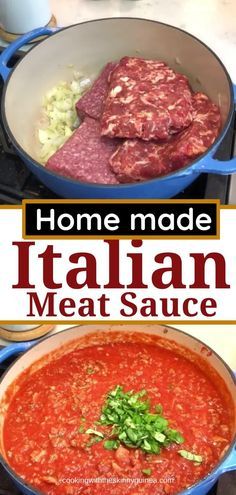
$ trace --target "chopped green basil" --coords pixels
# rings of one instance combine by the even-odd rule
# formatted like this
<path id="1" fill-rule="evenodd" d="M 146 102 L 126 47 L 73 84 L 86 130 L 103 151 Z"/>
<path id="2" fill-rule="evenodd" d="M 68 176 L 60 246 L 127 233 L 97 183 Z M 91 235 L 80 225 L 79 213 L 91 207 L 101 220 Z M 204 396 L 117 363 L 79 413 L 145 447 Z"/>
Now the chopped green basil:
<path id="1" fill-rule="evenodd" d="M 184 438 L 177 430 L 171 429 L 173 430 L 168 430 L 168 436 L 169 440 L 170 440 L 178 444 L 182 444 L 184 442 Z"/>
<path id="2" fill-rule="evenodd" d="M 93 436 L 86 445 L 86 447 L 90 447 L 95 444 L 101 441 L 102 439 L 102 438 L 98 436 L 94 436 L 94 438 Z"/>
<path id="3" fill-rule="evenodd" d="M 148 469 L 142 469 L 142 473 L 148 476 L 150 476 L 152 473 L 152 469 L 150 468 L 146 468 Z"/>
<path id="4" fill-rule="evenodd" d="M 163 433 L 157 432 L 153 432 L 155 433 L 152 433 L 153 438 L 156 438 L 154 439 L 161 443 L 165 443 L 164 442 L 166 438 L 166 437 Z"/>
<path id="5" fill-rule="evenodd" d="M 119 447 L 120 443 L 118 440 L 106 440 L 104 443 L 104 448 L 108 450 L 115 450 Z"/>
<path id="6" fill-rule="evenodd" d="M 156 413 L 161 415 L 163 412 L 163 408 L 161 404 L 157 404 L 155 407 L 155 409 Z"/>
<path id="7" fill-rule="evenodd" d="M 112 426 L 111 436 L 114 438 L 104 442 L 104 447 L 111 450 L 117 448 L 121 443 L 130 448 L 139 448 L 147 453 L 155 454 L 159 454 L 162 448 L 167 446 L 171 443 L 175 443 L 179 444 L 184 442 L 183 436 L 176 430 L 169 428 L 169 423 L 167 419 L 163 417 L 162 406 L 159 404 L 154 407 L 155 413 L 150 411 L 150 402 L 147 397 L 147 393 L 145 390 L 135 393 L 132 391 L 124 392 L 122 385 L 117 387 L 108 394 L 107 398 L 100 417 L 100 425 Z"/>
<path id="8" fill-rule="evenodd" d="M 93 429 L 87 429 L 85 433 L 87 434 L 99 436 L 100 438 L 104 438 L 104 437 L 103 433 Z"/>
<path id="9" fill-rule="evenodd" d="M 124 435 L 127 435 L 130 440 L 134 443 L 136 442 L 138 437 L 134 430 L 133 430 L 130 428 L 128 428 L 126 432 L 122 432 L 126 434 Z"/>
<path id="10" fill-rule="evenodd" d="M 197 455 L 193 453 L 189 452 L 185 450 L 179 450 L 178 453 L 184 458 L 190 461 L 196 462 L 198 463 L 202 463 L 203 461 L 203 457 L 201 455 Z"/>

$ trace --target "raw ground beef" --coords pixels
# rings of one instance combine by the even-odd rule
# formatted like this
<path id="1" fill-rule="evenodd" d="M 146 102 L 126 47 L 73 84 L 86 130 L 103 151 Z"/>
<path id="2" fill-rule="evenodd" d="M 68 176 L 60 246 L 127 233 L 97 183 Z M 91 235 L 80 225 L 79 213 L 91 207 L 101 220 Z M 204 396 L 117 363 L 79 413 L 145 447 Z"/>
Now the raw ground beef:
<path id="1" fill-rule="evenodd" d="M 110 164 L 120 182 L 130 182 L 146 180 L 164 175 L 187 165 L 203 153 L 212 145 L 219 133 L 221 122 L 221 118 L 219 108 L 209 100 L 207 96 L 201 93 L 197 93 L 193 95 L 193 105 L 195 113 L 194 119 L 190 127 L 181 133 L 171 138 L 169 142 L 162 144 L 158 144 L 152 141 L 148 143 L 140 140 L 126 140 L 114 153 L 110 159 Z"/>
<path id="2" fill-rule="evenodd" d="M 140 138 L 148 141 L 152 139 L 159 140 L 167 140 L 171 134 L 181 131 L 190 125 L 193 115 L 191 89 L 186 77 L 175 72 L 162 62 L 129 57 L 124 57 L 110 74 L 108 94 L 104 104 L 104 109 L 101 122 L 102 135 L 110 137 Z"/>
<path id="3" fill-rule="evenodd" d="M 104 100 L 107 94 L 108 88 L 108 78 L 111 72 L 115 67 L 116 63 L 111 62 L 107 64 L 98 77 L 94 82 L 92 86 L 79 100 L 76 105 L 77 112 L 79 117 L 83 119 L 87 116 L 91 117 L 99 121 L 102 113 Z"/>
<path id="4" fill-rule="evenodd" d="M 107 184 L 119 184 L 115 176 L 109 165 L 109 158 L 118 146 L 117 140 L 112 140 L 101 137 L 100 127 L 100 123 L 93 119 L 86 117 L 84 121 L 80 126 L 68 140 L 48 161 L 46 165 L 47 168 L 64 176 L 85 182 Z"/>
<path id="5" fill-rule="evenodd" d="M 83 121 L 70 139 L 48 160 L 46 167 L 64 176 L 85 182 L 107 184 L 115 184 L 142 181 L 165 175 L 190 163 L 209 148 L 219 133 L 221 121 L 219 108 L 210 101 L 206 95 L 199 93 L 193 95 L 186 77 L 176 73 L 163 62 L 132 57 L 124 57 L 119 63 L 111 62 L 106 65 L 90 89 L 76 104 L 78 115 Z M 126 140 L 117 138 L 125 137 Z"/>
<path id="6" fill-rule="evenodd" d="M 122 58 L 116 66 L 116 68 L 113 72 L 112 76 L 112 80 L 118 80 L 125 75 L 125 77 L 139 81 L 152 82 L 150 83 L 156 84 L 160 82 L 168 82 L 175 79 L 176 74 L 171 68 L 167 66 L 165 62 L 157 60 L 148 60 L 136 57 L 129 57 L 127 56 Z"/>

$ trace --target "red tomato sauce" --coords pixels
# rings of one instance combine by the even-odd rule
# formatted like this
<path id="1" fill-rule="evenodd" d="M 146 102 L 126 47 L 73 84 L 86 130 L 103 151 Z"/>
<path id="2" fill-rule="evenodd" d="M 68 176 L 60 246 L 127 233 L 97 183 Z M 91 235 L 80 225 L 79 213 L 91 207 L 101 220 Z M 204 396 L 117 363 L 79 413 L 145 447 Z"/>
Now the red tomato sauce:
<path id="1" fill-rule="evenodd" d="M 223 393 L 208 375 L 193 362 L 177 352 L 154 344 L 137 341 L 106 343 L 83 348 L 78 348 L 53 360 L 24 379 L 10 403 L 4 425 L 4 445 L 8 462 L 18 474 L 42 493 L 50 495 L 101 495 L 135 495 L 139 494 L 154 495 L 174 494 L 200 480 L 215 466 L 232 439 L 231 423 L 229 407 Z M 132 390 L 136 392 L 145 389 L 153 407 L 161 402 L 163 409 L 163 414 L 169 421 L 170 427 L 179 430 L 186 440 L 181 446 L 173 444 L 163 449 L 160 455 L 147 454 L 138 449 L 131 449 L 121 446 L 116 450 L 106 450 L 103 445 L 103 441 L 89 445 L 92 436 L 84 432 L 98 420 L 108 392 L 114 389 L 118 385 L 123 386 L 125 391 Z M 203 461 L 200 465 L 185 459 L 178 454 L 180 448 L 203 456 Z M 143 469 L 152 470 L 149 476 L 143 473 Z M 98 426 L 100 431 L 106 427 Z"/>

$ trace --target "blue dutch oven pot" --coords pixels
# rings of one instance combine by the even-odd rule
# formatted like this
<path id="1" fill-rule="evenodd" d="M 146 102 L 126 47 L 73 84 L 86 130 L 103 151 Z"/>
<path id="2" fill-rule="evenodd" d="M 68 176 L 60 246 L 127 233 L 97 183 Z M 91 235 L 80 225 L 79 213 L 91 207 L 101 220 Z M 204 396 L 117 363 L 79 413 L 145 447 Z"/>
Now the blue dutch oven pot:
<path id="1" fill-rule="evenodd" d="M 56 351 L 62 346 L 70 344 L 76 340 L 76 345 L 78 345 L 78 338 L 103 331 L 104 331 L 104 325 L 88 325 L 86 326 L 74 327 L 46 338 L 42 340 L 11 345 L 7 347 L 0 352 L 0 363 L 12 356 L 23 353 L 6 372 L 1 379 L 0 384 L 0 461 L 7 472 L 21 492 L 26 495 L 43 495 L 41 492 L 29 485 L 12 470 L 7 461 L 4 451 L 3 433 L 4 421 L 7 405 L 4 401 L 4 396 L 7 389 L 17 378 L 22 371 L 26 369 L 39 359 L 44 357 L 51 352 Z M 192 351 L 202 357 L 202 348 L 208 350 L 206 359 L 221 377 L 224 381 L 232 398 L 232 416 L 234 419 L 235 434 L 230 446 L 220 461 L 212 472 L 198 482 L 177 495 L 206 495 L 223 473 L 236 469 L 236 379 L 233 373 L 224 361 L 210 348 L 206 349 L 206 345 L 199 340 L 183 332 L 173 328 L 146 324 L 148 325 L 128 325 L 124 331 L 124 325 L 110 325 L 106 330 L 106 334 L 111 333 L 111 341 L 115 341 L 112 335 L 113 331 L 121 331 L 127 333 L 133 331 L 148 334 L 160 336 L 165 339 L 170 340 Z"/>
<path id="2" fill-rule="evenodd" d="M 236 171 L 236 158 L 223 162 L 215 159 L 215 155 L 232 122 L 236 95 L 235 89 L 225 68 L 215 53 L 199 40 L 181 29 L 155 21 L 133 18 L 111 18 L 85 22 L 61 30 L 45 28 L 37 29 L 23 36 L 9 46 L 0 57 L 0 72 L 5 82 L 5 87 L 2 100 L 2 117 L 7 132 L 17 152 L 30 170 L 48 187 L 60 196 L 68 198 L 169 198 L 177 194 L 189 185 L 202 173 L 231 174 Z M 222 129 L 218 138 L 208 151 L 190 165 L 163 177 L 139 183 L 119 185 L 104 185 L 84 183 L 63 177 L 48 170 L 38 162 L 39 146 L 36 136 L 40 118 L 40 111 L 43 97 L 50 88 L 62 80 L 70 80 L 72 76 L 72 65 L 85 76 L 93 76 L 109 61 L 118 59 L 125 55 L 133 55 L 165 61 L 176 70 L 187 75 L 195 91 L 203 91 L 220 107 L 222 118 Z M 28 52 L 12 71 L 7 65 L 15 52 L 25 44 L 42 35 L 49 36 Z"/>

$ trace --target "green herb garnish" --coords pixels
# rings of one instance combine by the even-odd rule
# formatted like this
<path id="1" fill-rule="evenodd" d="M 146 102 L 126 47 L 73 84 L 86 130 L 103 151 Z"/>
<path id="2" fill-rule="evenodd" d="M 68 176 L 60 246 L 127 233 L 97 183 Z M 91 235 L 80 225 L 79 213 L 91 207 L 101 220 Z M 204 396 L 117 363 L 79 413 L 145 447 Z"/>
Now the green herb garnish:
<path id="1" fill-rule="evenodd" d="M 104 437 L 103 433 L 94 429 L 87 429 L 85 433 L 88 434 L 96 435 L 97 436 L 101 438 L 105 438 Z"/>
<path id="2" fill-rule="evenodd" d="M 150 468 L 145 468 L 147 469 L 142 469 L 142 473 L 148 476 L 150 476 L 152 473 L 152 469 Z"/>
<path id="3" fill-rule="evenodd" d="M 156 414 L 157 412 L 160 416 L 163 412 L 163 408 L 161 404 L 157 404 L 155 407 Z"/>
<path id="4" fill-rule="evenodd" d="M 203 462 L 203 457 L 201 455 L 197 455 L 193 453 L 189 452 L 185 450 L 179 450 L 178 453 L 184 458 L 190 461 L 192 461 L 200 464 L 201 463 Z"/>
<path id="5" fill-rule="evenodd" d="M 104 448 L 108 450 L 116 450 L 119 446 L 120 445 L 118 441 L 116 440 L 106 440 L 104 443 Z"/>
<path id="6" fill-rule="evenodd" d="M 168 438 L 172 441 L 178 444 L 182 444 L 184 441 L 184 437 L 176 430 L 172 429 L 168 429 Z"/>
<path id="7" fill-rule="evenodd" d="M 98 436 L 94 436 L 94 438 L 93 436 L 86 445 L 86 447 L 90 447 L 95 444 L 99 442 L 101 442 L 102 438 Z"/>
<path id="8" fill-rule="evenodd" d="M 94 429 L 87 429 L 85 433 L 93 436 L 86 445 L 88 447 L 92 446 L 92 445 L 97 443 L 101 441 L 104 437 L 103 433 Z"/>
<path id="9" fill-rule="evenodd" d="M 134 394 L 133 390 L 125 393 L 122 386 L 117 386 L 115 390 L 111 391 L 108 395 L 100 417 L 100 425 L 112 426 L 111 439 L 104 441 L 104 447 L 109 450 L 117 449 L 121 443 L 130 448 L 139 448 L 147 453 L 154 454 L 159 454 L 162 448 L 167 446 L 172 443 L 182 444 L 185 440 L 179 431 L 169 428 L 169 421 L 163 417 L 161 405 L 156 406 L 155 413 L 150 412 L 150 403 L 148 399 L 142 400 L 148 393 L 144 390 Z"/>

